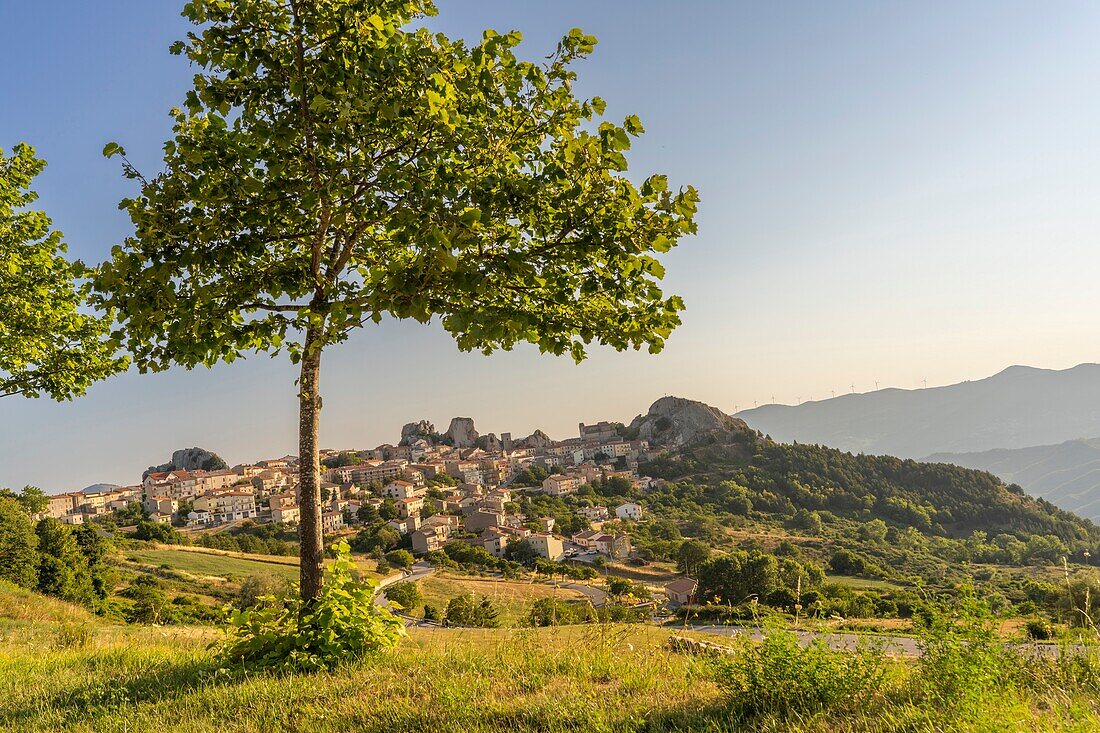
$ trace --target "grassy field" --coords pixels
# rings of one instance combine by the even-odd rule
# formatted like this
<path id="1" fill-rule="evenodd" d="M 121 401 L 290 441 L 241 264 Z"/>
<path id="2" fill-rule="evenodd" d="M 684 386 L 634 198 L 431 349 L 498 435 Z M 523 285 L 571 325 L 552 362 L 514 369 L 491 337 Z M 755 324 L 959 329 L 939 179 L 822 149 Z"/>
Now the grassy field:
<path id="1" fill-rule="evenodd" d="M 239 581 L 253 575 L 269 575 L 296 581 L 298 573 L 296 558 L 269 557 L 261 556 L 263 560 L 245 556 L 233 556 L 178 549 L 162 549 L 143 548 L 127 550 L 123 553 L 128 561 L 151 567 L 165 567 L 203 577 Z"/>
<path id="2" fill-rule="evenodd" d="M 757 659 L 755 679 L 742 677 L 731 687 L 725 662 L 668 651 L 668 630 L 647 626 L 598 625 L 552 629 L 414 629 L 396 650 L 330 673 L 311 675 L 221 673 L 207 645 L 217 634 L 210 628 L 121 626 L 103 623 L 82 611 L 0 584 L 0 731 L 95 733 L 220 733 L 385 731 L 389 732 L 566 731 L 760 731 L 778 733 L 965 731 L 974 733 L 1022 731 L 1082 732 L 1100 730 L 1100 662 L 1079 668 L 1025 665 L 1025 674 L 995 676 L 986 662 L 966 661 L 964 648 L 923 669 L 918 662 L 835 655 L 825 660 L 802 658 L 796 650 L 760 656 L 762 647 L 743 645 L 731 660 Z M 816 693 L 834 696 L 824 709 L 808 711 L 784 707 Z M 746 714 L 744 695 L 758 692 L 760 708 Z"/>
<path id="3" fill-rule="evenodd" d="M 500 613 L 498 618 L 501 624 L 507 626 L 523 626 L 535 599 L 550 597 L 571 601 L 584 602 L 585 596 L 578 591 L 539 582 L 517 581 L 437 573 L 418 582 L 426 604 L 430 604 L 441 610 L 456 596 L 473 594 L 490 598 Z M 421 616 L 422 606 L 414 611 Z"/>
<path id="4" fill-rule="evenodd" d="M 135 548 L 126 549 L 123 553 L 128 561 L 151 567 L 166 566 L 171 569 L 183 571 L 197 576 L 238 581 L 253 575 L 273 575 L 281 579 L 298 580 L 298 557 L 246 554 L 193 546 L 176 547 L 161 545 L 143 545 Z M 381 577 L 376 571 L 376 562 L 357 556 L 355 565 L 363 575 L 376 579 Z"/>
<path id="5" fill-rule="evenodd" d="M 848 586 L 856 590 L 867 589 L 874 589 L 878 590 L 887 589 L 897 589 L 902 586 L 885 580 L 861 578 L 852 576 L 838 575 L 829 574 L 826 578 L 826 582 L 835 583 Z"/>

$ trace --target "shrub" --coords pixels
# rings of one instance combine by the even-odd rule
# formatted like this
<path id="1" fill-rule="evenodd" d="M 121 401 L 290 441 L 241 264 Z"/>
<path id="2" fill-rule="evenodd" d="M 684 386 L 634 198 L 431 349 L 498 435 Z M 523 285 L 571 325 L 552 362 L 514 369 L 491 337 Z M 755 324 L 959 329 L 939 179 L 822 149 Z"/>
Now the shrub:
<path id="1" fill-rule="evenodd" d="M 489 597 L 476 598 L 473 594 L 453 597 L 445 610 L 444 624 L 450 626 L 493 628 L 499 626 L 498 612 Z"/>
<path id="2" fill-rule="evenodd" d="M 921 655 L 919 660 L 918 685 L 927 709 L 935 711 L 939 722 L 978 718 L 989 702 L 1002 698 L 1004 692 L 1015 686 L 1022 668 L 1022 659 L 997 636 L 987 604 L 976 599 L 972 590 L 965 589 L 957 599 L 940 601 L 939 605 L 924 608 L 916 618 L 920 632 Z"/>
<path id="3" fill-rule="evenodd" d="M 591 606 L 587 604 L 573 603 L 559 599 L 547 597 L 538 599 L 533 603 L 527 619 L 530 626 L 541 627 L 587 623 L 596 619 Z"/>
<path id="4" fill-rule="evenodd" d="M 178 545 L 187 544 L 186 538 L 179 532 L 169 525 L 142 519 L 137 525 L 134 531 L 127 535 L 133 539 L 156 542 L 163 544 L 174 544 Z"/>
<path id="5" fill-rule="evenodd" d="M 415 581 L 402 581 L 387 586 L 383 591 L 386 598 L 390 601 L 398 606 L 399 610 L 409 610 L 420 604 L 424 599 Z"/>
<path id="6" fill-rule="evenodd" d="M 333 668 L 382 650 L 394 647 L 405 632 L 402 620 L 387 610 L 373 604 L 374 584 L 353 579 L 349 545 L 343 541 L 335 546 L 337 557 L 319 598 L 309 604 L 297 598 L 288 600 L 283 606 L 267 606 L 244 611 L 231 611 L 227 623 L 226 638 L 220 645 L 220 657 L 224 663 L 252 669 L 272 668 L 294 671 L 316 671 Z"/>
<path id="7" fill-rule="evenodd" d="M 1051 640 L 1054 636 L 1054 631 L 1052 625 L 1046 619 L 1034 619 L 1028 621 L 1025 626 L 1025 632 L 1028 639 L 1039 641 L 1044 641 Z"/>
<path id="8" fill-rule="evenodd" d="M 134 601 L 126 619 L 132 623 L 158 624 L 171 622 L 171 611 L 169 607 L 168 598 L 159 581 L 152 577 L 143 575 L 135 580 L 119 594 Z"/>
<path id="9" fill-rule="evenodd" d="M 865 702 L 884 688 L 888 666 L 884 656 L 878 650 L 862 649 L 856 652 L 830 649 L 825 641 L 818 640 L 803 648 L 795 633 L 777 630 L 768 632 L 760 643 L 741 638 L 737 655 L 715 660 L 716 680 L 728 697 L 732 712 L 742 720 L 765 714 L 787 717 L 829 711 L 858 711 Z"/>
<path id="10" fill-rule="evenodd" d="M 386 553 L 385 560 L 392 566 L 401 569 L 406 569 L 411 568 L 415 561 L 413 555 L 408 550 L 398 549 Z"/>
<path id="11" fill-rule="evenodd" d="M 293 592 L 290 583 L 270 575 L 253 575 L 247 577 L 241 584 L 237 595 L 236 604 L 239 609 L 244 610 L 263 604 L 281 605 L 284 598 Z"/>

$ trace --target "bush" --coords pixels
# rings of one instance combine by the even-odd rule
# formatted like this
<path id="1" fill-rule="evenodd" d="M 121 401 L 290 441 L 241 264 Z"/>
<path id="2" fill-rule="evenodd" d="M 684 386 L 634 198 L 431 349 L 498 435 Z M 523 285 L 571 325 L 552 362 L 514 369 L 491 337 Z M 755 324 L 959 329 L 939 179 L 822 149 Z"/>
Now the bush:
<path id="1" fill-rule="evenodd" d="M 798 717 L 819 712 L 858 711 L 865 702 L 885 687 L 887 661 L 880 652 L 868 649 L 856 651 L 832 650 L 820 639 L 803 648 L 794 632 L 769 631 L 760 643 L 741 638 L 737 655 L 716 660 L 716 680 L 728 697 L 733 714 L 742 720 L 765 714 L 783 717 Z"/>
<path id="2" fill-rule="evenodd" d="M 405 632 L 403 620 L 373 603 L 373 583 L 353 580 L 349 546 L 343 542 L 334 546 L 337 556 L 319 598 L 310 604 L 293 598 L 282 605 L 230 612 L 226 630 L 227 637 L 220 647 L 220 658 L 224 663 L 251 669 L 279 669 L 291 671 L 316 671 L 333 668 L 381 650 L 394 647 Z"/>
<path id="3" fill-rule="evenodd" d="M 156 542 L 163 544 L 174 544 L 179 545 L 188 544 L 186 538 L 170 525 L 144 520 L 138 523 L 135 530 L 127 535 L 133 539 Z"/>
<path id="4" fill-rule="evenodd" d="M 924 608 L 916 618 L 921 632 L 921 656 L 919 661 L 918 684 L 925 708 L 934 711 L 939 724 L 965 719 L 978 720 L 990 704 L 1004 698 L 1004 693 L 1017 685 L 1024 661 L 997 636 L 987 604 L 977 600 L 971 590 L 965 590 L 958 598 L 941 600 L 937 606 Z"/>
<path id="5" fill-rule="evenodd" d="M 133 601 L 132 607 L 126 615 L 126 620 L 132 623 L 157 624 L 168 623 L 172 621 L 167 595 L 159 581 L 152 577 L 143 575 L 134 580 L 120 595 Z"/>
<path id="6" fill-rule="evenodd" d="M 448 626 L 491 628 L 499 626 L 498 612 L 489 597 L 476 598 L 473 594 L 455 597 L 449 602 L 445 612 L 444 623 Z"/>
<path id="7" fill-rule="evenodd" d="M 1054 631 L 1052 625 L 1046 619 L 1034 619 L 1028 621 L 1025 626 L 1025 631 L 1027 638 L 1037 641 L 1047 641 L 1053 639 L 1054 635 Z"/>
<path id="8" fill-rule="evenodd" d="M 270 575 L 253 575 L 248 577 L 242 582 L 237 595 L 236 605 L 239 609 L 244 610 L 266 603 L 281 605 L 284 598 L 293 592 L 292 586 L 288 581 L 282 580 Z"/>
<path id="9" fill-rule="evenodd" d="M 543 627 L 586 623 L 597 619 L 591 606 L 587 604 L 573 603 L 559 599 L 548 597 L 538 599 L 533 603 L 527 621 L 531 626 Z"/>
<path id="10" fill-rule="evenodd" d="M 400 549 L 390 551 L 385 554 L 385 560 L 392 566 L 401 569 L 406 569 L 411 568 L 415 561 L 413 555 L 407 550 Z"/>
<path id="11" fill-rule="evenodd" d="M 423 601 L 423 597 L 415 581 L 402 581 L 390 585 L 385 588 L 383 592 L 387 599 L 398 606 L 399 610 L 409 610 L 417 606 Z"/>

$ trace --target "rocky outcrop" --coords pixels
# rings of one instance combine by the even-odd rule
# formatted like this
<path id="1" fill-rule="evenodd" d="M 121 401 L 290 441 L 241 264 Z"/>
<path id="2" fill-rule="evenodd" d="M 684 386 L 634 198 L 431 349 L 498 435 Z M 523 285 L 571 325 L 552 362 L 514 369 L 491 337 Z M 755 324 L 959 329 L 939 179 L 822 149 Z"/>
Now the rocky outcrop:
<path id="1" fill-rule="evenodd" d="M 402 427 L 399 445 L 404 446 L 413 444 L 422 439 L 432 440 L 436 433 L 433 423 L 427 420 L 420 420 L 422 421 L 407 424 Z"/>
<path id="2" fill-rule="evenodd" d="M 143 479 L 150 473 L 154 472 L 203 470 L 208 471 L 219 470 L 228 468 L 226 462 L 219 456 L 211 451 L 196 447 L 178 450 L 173 453 L 171 461 L 163 465 L 149 467 L 143 475 Z"/>
<path id="3" fill-rule="evenodd" d="M 672 448 L 681 448 L 708 442 L 727 442 L 731 435 L 749 430 L 746 423 L 704 403 L 677 397 L 664 397 L 653 403 L 648 412 L 635 418 L 628 427 L 629 432 L 657 447 Z"/>
<path id="4" fill-rule="evenodd" d="M 536 429 L 531 435 L 514 442 L 514 447 L 518 448 L 539 449 L 549 447 L 552 442 L 551 438 L 543 431 Z"/>
<path id="5" fill-rule="evenodd" d="M 736 650 L 728 646 L 682 636 L 670 636 L 665 644 L 670 651 L 678 653 L 695 656 L 732 656 L 736 654 Z"/>
<path id="6" fill-rule="evenodd" d="M 502 445 L 500 440 L 496 434 L 492 433 L 487 434 L 479 437 L 477 441 L 477 447 L 489 453 L 496 453 L 502 451 Z"/>
<path id="7" fill-rule="evenodd" d="M 454 417 L 451 421 L 445 436 L 447 442 L 457 448 L 466 448 L 474 446 L 477 442 L 479 435 L 475 428 L 473 419 L 466 417 Z"/>

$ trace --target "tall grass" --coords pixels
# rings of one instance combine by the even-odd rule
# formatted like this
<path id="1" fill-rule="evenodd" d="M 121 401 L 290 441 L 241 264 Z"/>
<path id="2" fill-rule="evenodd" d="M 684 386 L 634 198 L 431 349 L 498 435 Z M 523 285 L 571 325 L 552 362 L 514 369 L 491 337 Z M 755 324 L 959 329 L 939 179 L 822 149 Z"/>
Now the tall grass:
<path id="1" fill-rule="evenodd" d="M 328 672 L 313 674 L 219 672 L 207 648 L 212 630 L 105 625 L 93 618 L 77 629 L 45 619 L 0 622 L 0 731 L 220 733 L 375 731 L 615 731 L 758 731 L 779 733 L 997 731 L 1100 731 L 1100 660 L 1094 647 L 1067 647 L 1058 655 L 983 643 L 984 621 L 941 615 L 927 619 L 924 630 L 925 655 L 920 659 L 893 659 L 875 648 L 839 652 L 817 643 L 805 646 L 789 633 L 772 628 L 761 643 L 735 639 L 733 656 L 712 659 L 671 652 L 665 647 L 670 632 L 652 626 L 599 624 L 543 629 L 414 629 L 398 648 Z"/>

